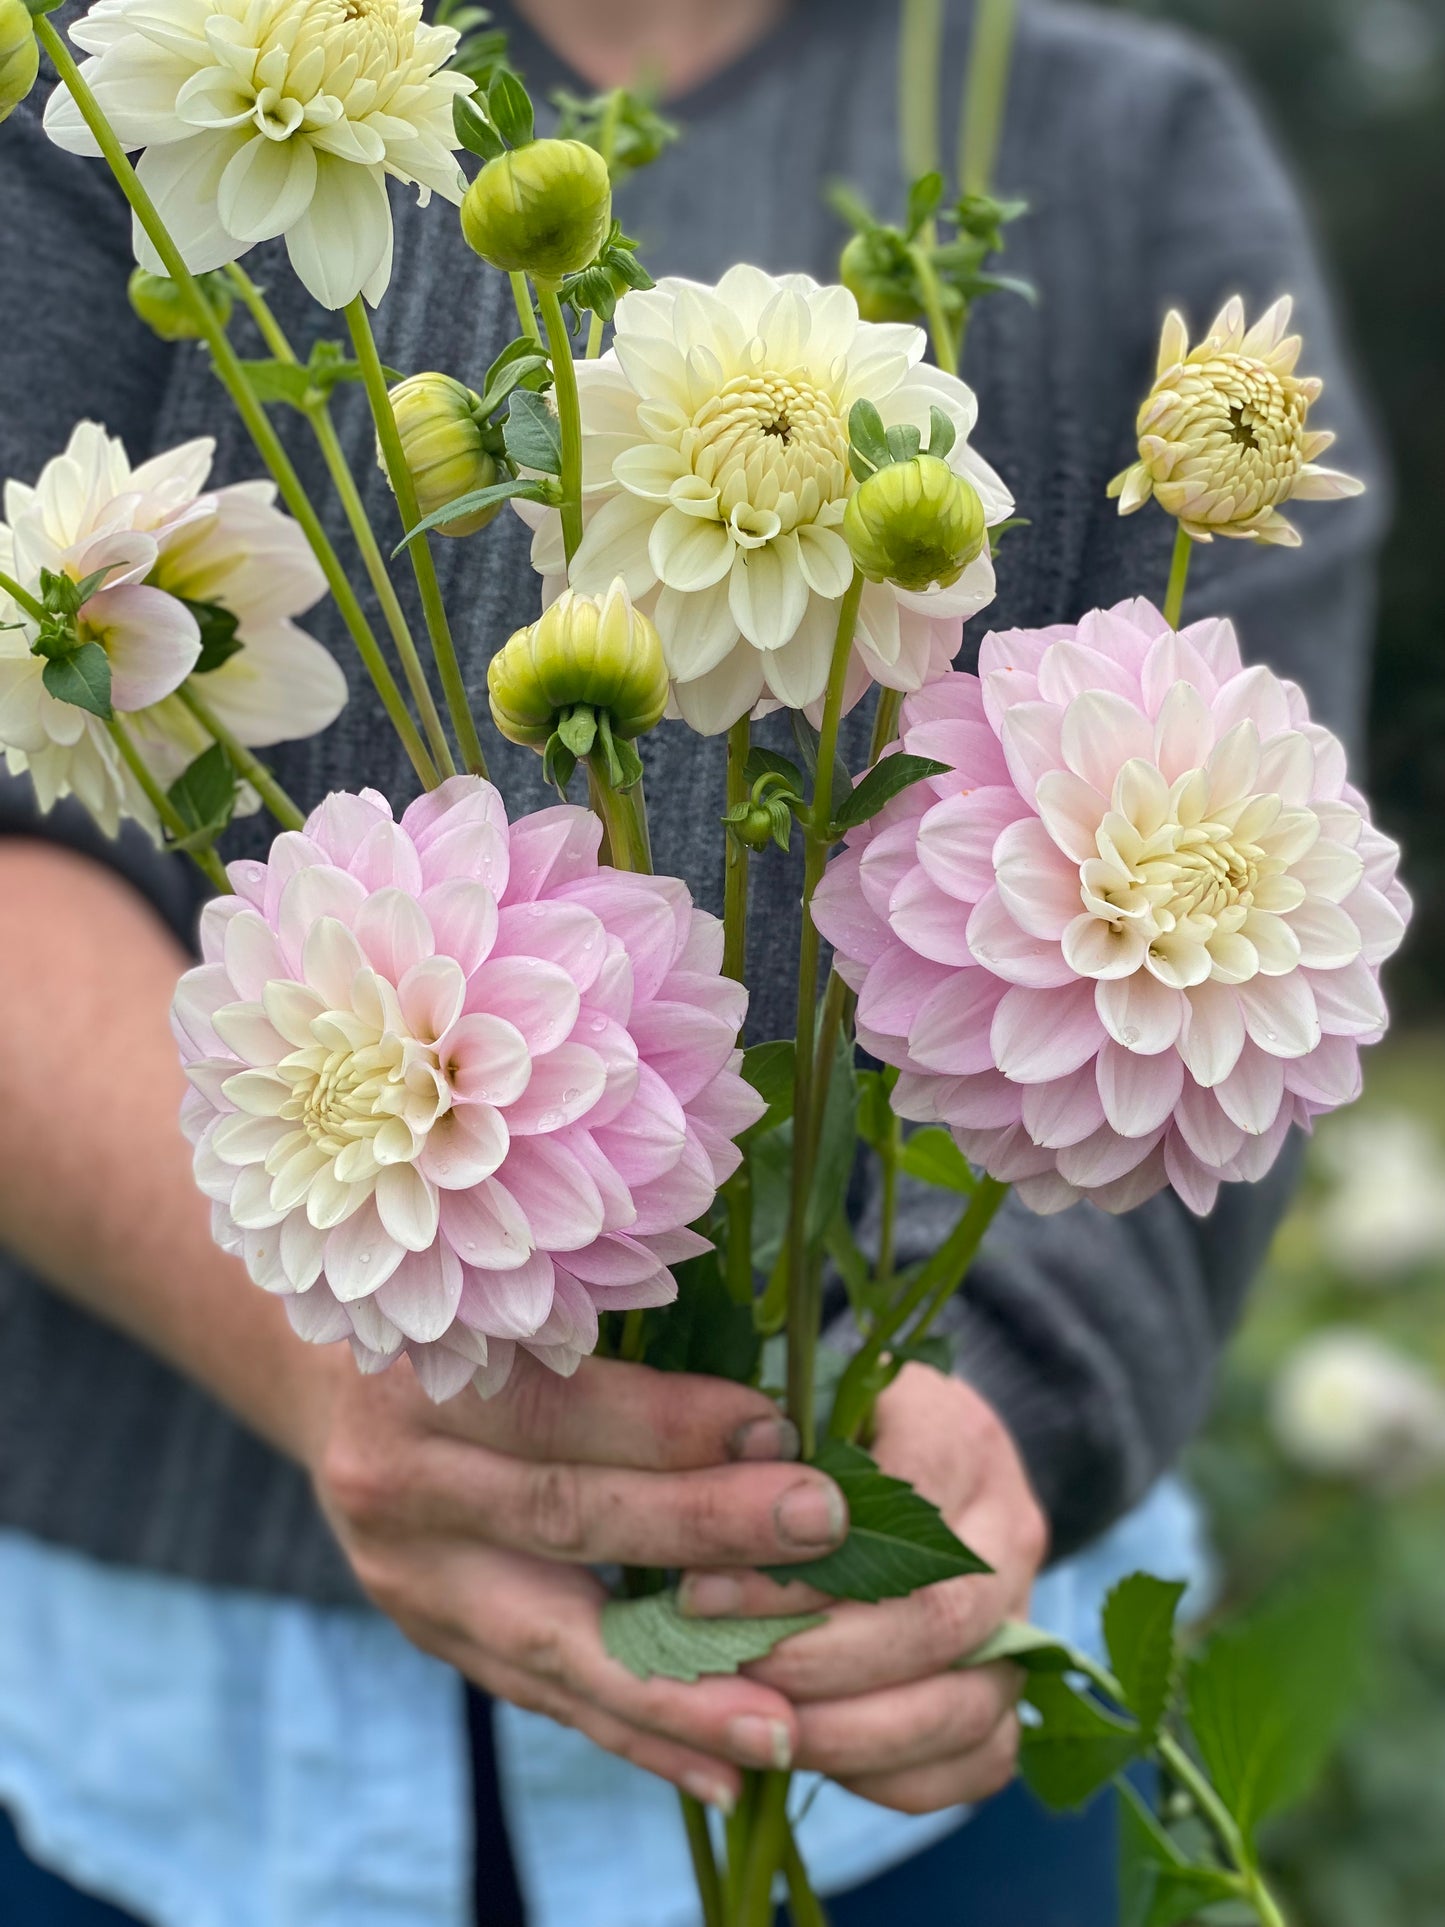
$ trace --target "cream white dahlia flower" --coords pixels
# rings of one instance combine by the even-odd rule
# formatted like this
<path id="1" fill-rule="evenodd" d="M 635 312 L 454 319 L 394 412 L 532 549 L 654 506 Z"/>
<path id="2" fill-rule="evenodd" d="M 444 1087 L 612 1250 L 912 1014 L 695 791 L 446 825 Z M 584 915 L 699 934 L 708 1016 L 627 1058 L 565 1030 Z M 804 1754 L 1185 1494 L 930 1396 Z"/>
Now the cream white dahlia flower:
<path id="1" fill-rule="evenodd" d="M 1317 1331 L 1297 1347 L 1282 1367 L 1272 1389 L 1271 1418 L 1275 1437 L 1288 1459 L 1312 1474 L 1399 1484 L 1445 1466 L 1445 1387 L 1418 1361 L 1377 1338 L 1367 1329 L 1340 1324 Z"/>
<path id="2" fill-rule="evenodd" d="M 977 489 L 990 527 L 1007 518 L 1013 503 L 998 475 L 966 444 L 978 411 L 965 384 L 922 362 L 927 337 L 915 326 L 862 323 L 853 294 L 797 275 L 778 278 L 742 264 L 711 288 L 674 278 L 625 295 L 617 307 L 613 349 L 578 368 L 583 431 L 585 533 L 569 574 L 573 588 L 601 596 L 618 576 L 661 634 L 678 712 L 699 732 L 717 733 L 762 702 L 806 709 L 824 693 L 840 602 L 854 565 L 840 526 L 856 483 L 849 469 L 849 412 L 857 400 L 872 401 L 887 426 L 912 424 L 927 442 L 931 407 L 940 408 L 958 432 L 948 463 Z M 992 600 L 995 574 L 986 548 L 949 587 L 914 593 L 870 582 L 862 595 L 850 695 L 856 698 L 868 680 L 914 690 L 958 649 L 960 623 Z M 565 567 L 557 512 L 518 502 L 517 509 L 534 528 L 533 562 L 555 592 Z"/>
<path id="3" fill-rule="evenodd" d="M 598 863 L 599 818 L 566 805 L 508 823 L 499 793 L 482 779 L 457 776 L 412 804 L 398 823 L 378 793 L 333 794 L 263 862 L 230 865 L 234 896 L 211 902 L 201 920 L 203 963 L 180 980 L 172 1019 L 191 1087 L 182 1115 L 220 1245 L 242 1256 L 255 1283 L 282 1296 L 295 1330 L 315 1343 L 348 1338 L 363 1371 L 380 1371 L 406 1352 L 432 1398 L 501 1387 L 520 1347 L 563 1375 L 596 1346 L 600 1311 L 662 1305 L 677 1294 L 670 1265 L 709 1248 L 690 1228 L 741 1159 L 734 1139 L 764 1107 L 738 1070 L 747 991 L 721 974 L 722 929 L 677 880 L 614 871 Z"/>
<path id="4" fill-rule="evenodd" d="M 264 240 L 284 235 L 292 266 L 315 300 L 336 310 L 361 293 L 375 306 L 390 279 L 393 235 L 387 176 L 458 203 L 467 184 L 454 159 L 453 100 L 475 87 L 468 77 L 444 69 L 460 36 L 424 20 L 421 0 L 99 0 L 69 34 L 90 56 L 81 70 L 126 149 L 144 149 L 137 171 L 192 271 L 214 270 Z M 59 87 L 48 104 L 44 122 L 53 140 L 73 153 L 99 152 L 72 99 Z M 164 267 L 138 227 L 134 243 L 141 266 L 160 273 Z"/>
<path id="5" fill-rule="evenodd" d="M 902 1070 L 892 1101 L 901 1116 L 949 1125 L 963 1153 L 1043 1212 L 1086 1198 L 1110 1211 L 1126 1211 L 1169 1184 L 1200 1215 L 1213 1207 L 1221 1180 L 1256 1180 L 1272 1165 L 1289 1131 L 1359 1094 L 1361 1046 L 1379 1039 L 1387 1020 L 1378 974 L 1404 932 L 1410 902 L 1397 879 L 1398 848 L 1371 823 L 1366 801 L 1348 781 L 1340 741 L 1310 718 L 1303 692 L 1262 665 L 1244 666 L 1229 622 L 1204 620 L 1177 634 L 1142 600 L 1089 614 L 1076 626 L 989 634 L 981 646 L 978 676 L 951 672 L 902 705 L 901 748 L 949 764 L 947 773 L 915 784 L 849 837 L 814 895 L 814 915 L 846 982 L 858 991 L 857 1030 L 864 1047 Z"/>
<path id="6" fill-rule="evenodd" d="M 1286 333 L 1293 302 L 1287 297 L 1276 302 L 1253 327 L 1247 327 L 1243 302 L 1234 296 L 1215 318 L 1204 339 L 1191 349 L 1183 316 L 1172 310 L 1164 323 L 1154 384 L 1138 415 L 1139 459 L 1108 485 L 1124 516 L 1138 510 L 1153 496 L 1195 541 L 1210 541 L 1215 534 L 1295 547 L 1300 535 L 1279 510 L 1290 499 L 1336 499 L 1361 493 L 1364 485 L 1356 478 L 1319 465 L 1316 459 L 1334 442 L 1333 432 L 1308 430 L 1306 416 L 1324 386 L 1318 378 L 1295 376 L 1302 338 Z"/>
<path id="7" fill-rule="evenodd" d="M 217 604 L 237 619 L 238 651 L 199 679 L 207 703 L 245 745 L 261 747 L 310 735 L 330 725 L 346 700 L 346 680 L 331 655 L 292 620 L 321 598 L 325 581 L 299 529 L 275 508 L 273 485 L 254 481 L 204 493 L 215 446 L 208 438 L 190 442 L 132 469 L 121 443 L 95 423 L 79 423 L 64 453 L 47 464 L 33 487 L 12 480 L 5 485 L 0 533 L 0 569 L 38 595 L 42 568 L 80 580 L 109 564 L 112 572 L 79 613 L 83 631 L 105 647 L 111 663 L 112 697 L 156 776 L 167 786 L 210 740 L 173 692 L 193 669 L 201 646 L 198 622 L 188 603 Z M 85 710 L 53 698 L 43 685 L 43 662 L 29 651 L 36 624 L 0 591 L 0 744 L 12 775 L 29 772 L 42 810 L 73 793 L 111 836 L 128 815 L 158 834 L 156 819 L 102 724 Z"/>

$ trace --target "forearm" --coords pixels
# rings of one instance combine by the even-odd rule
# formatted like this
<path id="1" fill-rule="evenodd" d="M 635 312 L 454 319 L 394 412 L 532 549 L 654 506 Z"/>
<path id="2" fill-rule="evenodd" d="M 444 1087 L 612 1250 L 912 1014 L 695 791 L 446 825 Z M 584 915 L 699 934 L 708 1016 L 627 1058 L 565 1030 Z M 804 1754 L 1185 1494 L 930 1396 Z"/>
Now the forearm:
<path id="1" fill-rule="evenodd" d="M 319 1428 L 334 1360 L 295 1339 L 280 1301 L 254 1289 L 239 1261 L 217 1250 L 209 1234 L 209 1208 L 194 1184 L 177 1118 L 185 1086 L 167 1024 L 171 994 L 187 959 L 179 944 L 131 889 L 96 863 L 37 841 L 0 843 L 0 1009 L 5 1010 L 7 1101 L 0 1109 L 0 1238 L 58 1290 L 146 1345 L 221 1400 L 274 1447 L 305 1459 Z"/>

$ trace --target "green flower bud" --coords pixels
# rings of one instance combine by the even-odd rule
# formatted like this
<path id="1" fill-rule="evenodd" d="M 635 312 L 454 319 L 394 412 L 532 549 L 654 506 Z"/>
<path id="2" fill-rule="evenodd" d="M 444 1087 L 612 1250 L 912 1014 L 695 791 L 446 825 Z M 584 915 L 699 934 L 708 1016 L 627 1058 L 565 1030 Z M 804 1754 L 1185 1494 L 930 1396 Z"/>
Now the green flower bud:
<path id="1" fill-rule="evenodd" d="M 872 234 L 855 234 L 844 247 L 840 262 L 840 279 L 856 299 L 861 319 L 874 323 L 908 323 L 918 320 L 921 309 L 911 287 L 899 272 L 899 261 L 890 258 Z"/>
<path id="2" fill-rule="evenodd" d="M 390 391 L 395 420 L 423 518 L 464 495 L 491 486 L 499 479 L 496 461 L 484 445 L 482 427 L 475 414 L 481 399 L 462 383 L 443 373 L 425 372 L 409 377 Z M 439 525 L 435 532 L 448 537 L 463 537 L 478 531 L 494 518 L 502 504 L 498 502 Z"/>
<path id="3" fill-rule="evenodd" d="M 168 277 L 150 273 L 139 267 L 132 272 L 128 285 L 128 295 L 133 311 L 162 341 L 172 342 L 201 339 L 202 330 L 180 285 Z M 233 289 L 224 274 L 218 271 L 195 277 L 210 309 L 223 326 L 229 321 L 233 306 Z"/>
<path id="4" fill-rule="evenodd" d="M 505 153 L 488 163 L 468 188 L 461 209 L 462 232 L 469 246 L 489 264 L 505 272 L 524 271 L 540 282 L 555 284 L 587 267 L 596 257 L 611 229 L 611 188 L 607 164 L 596 150 L 576 140 L 541 139 Z"/>
<path id="5" fill-rule="evenodd" d="M 985 510 L 975 489 L 938 457 L 923 454 L 910 461 L 886 465 L 863 481 L 848 502 L 842 529 L 858 567 L 869 580 L 891 582 L 906 590 L 920 592 L 934 584 L 950 587 L 982 550 L 986 536 Z"/>
<path id="6" fill-rule="evenodd" d="M 0 123 L 27 97 L 36 81 L 39 67 L 39 50 L 30 13 L 22 0 L 0 0 Z"/>
<path id="7" fill-rule="evenodd" d="M 571 710 L 581 707 L 608 714 L 612 735 L 628 740 L 653 728 L 665 712 L 669 683 L 660 640 L 651 621 L 634 609 L 622 581 L 616 580 L 603 600 L 566 589 L 535 623 L 514 633 L 488 666 L 488 686 L 493 718 L 500 732 L 511 741 L 541 748 Z"/>

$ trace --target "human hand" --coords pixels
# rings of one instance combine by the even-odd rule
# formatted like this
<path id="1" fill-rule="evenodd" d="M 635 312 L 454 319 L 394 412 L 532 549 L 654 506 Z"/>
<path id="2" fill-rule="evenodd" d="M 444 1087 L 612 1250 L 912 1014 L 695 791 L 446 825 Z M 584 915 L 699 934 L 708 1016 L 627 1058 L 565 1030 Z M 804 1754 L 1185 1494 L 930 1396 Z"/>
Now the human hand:
<path id="1" fill-rule="evenodd" d="M 725 1676 L 688 1684 L 657 1678 L 644 1683 L 607 1655 L 599 1631 L 606 1592 L 588 1564 L 747 1566 L 813 1558 L 837 1544 L 848 1530 L 845 1503 L 830 1479 L 796 1464 L 797 1434 L 763 1395 L 720 1379 L 668 1374 L 593 1358 L 566 1382 L 526 1359 L 503 1394 L 485 1403 L 469 1393 L 438 1407 L 425 1397 L 407 1365 L 364 1379 L 340 1351 L 327 1355 L 328 1391 L 304 1450 L 320 1499 L 366 1593 L 413 1640 L 495 1696 L 578 1728 L 599 1745 L 715 1804 L 729 1807 L 741 1788 L 740 1767 L 782 1767 L 797 1748 L 800 1719 L 783 1691 L 765 1681 Z"/>
<path id="2" fill-rule="evenodd" d="M 874 1454 L 883 1469 L 910 1482 L 939 1506 L 953 1530 L 995 1567 L 993 1574 L 968 1576 L 874 1605 L 835 1602 L 800 1584 L 781 1586 L 757 1573 L 692 1570 L 682 1581 L 681 1609 L 701 1617 L 770 1614 L 827 1609 L 828 1623 L 788 1640 L 747 1672 L 795 1704 L 798 1738 L 793 1764 L 822 1772 L 879 1804 L 915 1814 L 979 1800 L 1003 1787 L 1014 1774 L 1018 1742 L 1017 1701 L 1023 1677 L 1017 1668 L 1001 1664 L 960 1673 L 954 1662 L 983 1643 L 1004 1619 L 1022 1614 L 1046 1550 L 1047 1526 L 1016 1449 L 997 1414 L 972 1387 L 918 1364 L 908 1364 L 878 1402 Z"/>

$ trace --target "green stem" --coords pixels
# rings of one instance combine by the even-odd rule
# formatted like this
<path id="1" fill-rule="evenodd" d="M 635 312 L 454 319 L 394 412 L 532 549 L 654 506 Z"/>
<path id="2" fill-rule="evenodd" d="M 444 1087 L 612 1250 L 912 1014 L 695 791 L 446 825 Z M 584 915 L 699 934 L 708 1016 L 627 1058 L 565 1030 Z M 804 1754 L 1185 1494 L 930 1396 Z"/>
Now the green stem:
<path id="1" fill-rule="evenodd" d="M 541 346 L 542 339 L 525 274 L 520 271 L 513 271 L 509 276 L 519 321 L 525 335 Z"/>
<path id="2" fill-rule="evenodd" d="M 1017 0 L 978 0 L 966 80 L 962 122 L 959 135 L 958 174 L 960 193 L 967 195 L 989 194 L 1003 125 L 1017 11 Z"/>
<path id="3" fill-rule="evenodd" d="M 773 1917 L 772 1892 L 774 1878 L 783 1861 L 787 1831 L 787 1802 L 791 1775 L 781 1772 L 763 1773 L 746 1834 L 747 1852 L 739 1890 L 736 1927 L 769 1927 Z"/>
<path id="4" fill-rule="evenodd" d="M 891 1340 L 916 1318 L 915 1335 L 925 1332 L 963 1280 L 989 1226 L 1008 1192 L 1008 1186 L 984 1177 L 952 1233 L 896 1302 L 875 1319 L 860 1351 L 853 1357 L 840 1380 L 829 1428 L 830 1436 L 851 1440 L 867 1418 L 875 1381 L 875 1369 Z"/>
<path id="5" fill-rule="evenodd" d="M 294 365 L 298 360 L 290 343 L 260 289 L 237 261 L 226 265 L 225 271 L 264 342 L 276 359 Z"/>
<path id="6" fill-rule="evenodd" d="M 814 1892 L 792 1828 L 790 1823 L 785 1837 L 783 1870 L 787 1881 L 790 1927 L 828 1927 L 827 1914 L 820 1900 Z"/>
<path id="7" fill-rule="evenodd" d="M 634 1308 L 625 1313 L 618 1353 L 619 1358 L 628 1362 L 641 1362 L 645 1348 L 644 1312 L 640 1309 Z"/>
<path id="8" fill-rule="evenodd" d="M 723 1189 L 727 1218 L 727 1247 L 726 1284 L 732 1301 L 741 1306 L 752 1306 L 754 1299 L 754 1280 L 751 1247 L 752 1243 L 753 1203 L 752 1181 L 747 1155 L 745 1151 L 742 1161 Z"/>
<path id="9" fill-rule="evenodd" d="M 0 586 L 33 621 L 44 623 L 46 616 L 46 611 L 42 603 L 6 572 L 0 569 Z"/>
<path id="10" fill-rule="evenodd" d="M 727 1927 L 720 1879 L 705 1807 L 701 1802 L 686 1794 L 680 1793 L 679 1798 L 703 1916 L 703 1927 Z"/>
<path id="11" fill-rule="evenodd" d="M 604 824 L 610 849 L 610 862 L 614 868 L 644 874 L 652 874 L 650 841 L 640 783 L 626 791 L 615 789 L 610 782 L 602 756 L 596 752 L 588 758 L 589 800 Z"/>
<path id="12" fill-rule="evenodd" d="M 875 1281 L 881 1286 L 890 1282 L 894 1272 L 899 1160 L 902 1141 L 901 1120 L 890 1109 L 888 1133 L 879 1149 L 881 1173 L 880 1235 Z"/>
<path id="13" fill-rule="evenodd" d="M 869 765 L 876 763 L 884 751 L 896 737 L 903 692 L 882 686 L 879 692 L 869 753 Z"/>
<path id="14" fill-rule="evenodd" d="M 923 298 L 936 365 L 947 374 L 956 375 L 958 364 L 956 336 L 943 305 L 942 288 L 933 266 L 929 249 L 920 242 L 913 245 L 910 250 Z"/>
<path id="15" fill-rule="evenodd" d="M 807 1208 L 812 1178 L 814 1050 L 818 993 L 819 933 L 811 917 L 811 902 L 826 862 L 832 813 L 833 772 L 843 695 L 863 586 L 862 574 L 857 571 L 841 602 L 820 732 L 814 793 L 806 825 L 802 925 L 799 950 L 795 1055 L 792 1177 L 787 1243 L 787 1410 L 799 1430 L 804 1458 L 811 1456 L 815 1442 L 813 1367 L 818 1322 L 813 1283 L 808 1267 Z"/>
<path id="16" fill-rule="evenodd" d="M 424 536 L 408 545 L 429 635 L 453 729 L 467 772 L 485 777 L 488 772 L 471 709 L 435 567 L 429 536 Z M 364 299 L 359 296 L 346 308 L 347 320 L 381 446 L 383 458 L 405 529 L 410 531 L 421 517 L 413 479 L 406 459 Z M 419 662 L 416 667 L 433 718 L 436 713 Z M 435 724 L 447 756 L 444 734 L 438 717 Z"/>
<path id="17" fill-rule="evenodd" d="M 899 42 L 897 111 L 900 137 L 900 157 L 906 185 L 938 168 L 940 159 L 939 114 L 939 87 L 944 19 L 944 0 L 903 0 Z"/>
<path id="18" fill-rule="evenodd" d="M 178 840 L 191 835 L 191 828 L 181 816 L 145 763 L 136 744 L 118 715 L 112 715 L 107 725 L 110 736 L 123 760 L 150 803 L 162 825 Z M 187 853 L 221 894 L 229 894 L 231 889 L 225 870 L 213 847 L 188 848 Z"/>
<path id="19" fill-rule="evenodd" d="M 582 470 L 580 406 L 571 346 L 564 315 L 554 286 L 538 285 L 538 299 L 547 335 L 562 442 L 561 475 L 562 500 L 560 506 L 566 562 L 569 570 L 582 536 L 581 482 Z"/>
<path id="20" fill-rule="evenodd" d="M 234 734 L 220 719 L 197 690 L 193 679 L 188 679 L 174 692 L 200 724 L 225 751 L 232 765 L 255 789 L 265 805 L 284 830 L 301 830 L 304 826 L 305 816 L 267 767 Z"/>
<path id="21" fill-rule="evenodd" d="M 36 34 L 73 99 L 139 223 L 159 255 L 167 274 L 181 287 L 221 379 L 289 509 L 316 556 L 333 597 L 420 780 L 431 786 L 437 778 L 431 759 L 337 555 L 275 429 L 256 398 L 223 325 L 207 301 L 52 21 L 43 15 L 35 20 Z"/>
<path id="22" fill-rule="evenodd" d="M 1170 628 L 1177 629 L 1181 620 L 1183 602 L 1194 543 L 1181 523 L 1177 528 L 1163 613 L 1166 622 Z"/>
<path id="23" fill-rule="evenodd" d="M 625 90 L 615 87 L 609 92 L 599 132 L 599 151 L 610 172 L 617 129 Z M 601 314 L 594 312 L 591 316 L 585 353 L 587 359 L 595 359 L 601 351 L 605 325 Z"/>
<path id="24" fill-rule="evenodd" d="M 730 832 L 725 835 L 724 920 L 724 974 L 739 982 L 744 980 L 748 908 L 749 852 L 739 837 Z M 726 804 L 729 811 L 747 800 L 749 792 L 744 772 L 750 749 L 750 722 L 746 714 L 731 726 L 727 740 L 726 777 Z"/>

